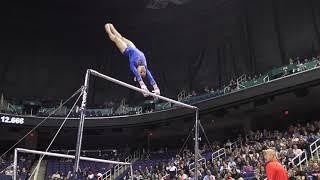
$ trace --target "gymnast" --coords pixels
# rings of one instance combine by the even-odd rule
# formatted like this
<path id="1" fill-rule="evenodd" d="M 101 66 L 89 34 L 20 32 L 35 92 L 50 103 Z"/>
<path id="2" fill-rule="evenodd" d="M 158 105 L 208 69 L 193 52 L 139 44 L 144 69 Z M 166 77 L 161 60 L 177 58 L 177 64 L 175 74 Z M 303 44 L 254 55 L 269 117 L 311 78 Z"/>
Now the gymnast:
<path id="1" fill-rule="evenodd" d="M 157 85 L 151 73 L 147 67 L 147 64 L 146 59 L 143 52 L 142 52 L 129 40 L 124 37 L 116 30 L 112 24 L 108 23 L 105 26 L 106 31 L 111 41 L 113 41 L 122 54 L 128 56 L 130 69 L 133 73 L 135 77 L 135 79 L 139 82 L 141 89 L 142 89 L 149 92 L 149 91 L 142 78 L 148 77 L 150 83 L 153 87 L 153 91 L 152 92 L 158 95 L 160 95 L 160 90 Z M 147 94 L 143 93 L 144 97 L 148 96 Z"/>

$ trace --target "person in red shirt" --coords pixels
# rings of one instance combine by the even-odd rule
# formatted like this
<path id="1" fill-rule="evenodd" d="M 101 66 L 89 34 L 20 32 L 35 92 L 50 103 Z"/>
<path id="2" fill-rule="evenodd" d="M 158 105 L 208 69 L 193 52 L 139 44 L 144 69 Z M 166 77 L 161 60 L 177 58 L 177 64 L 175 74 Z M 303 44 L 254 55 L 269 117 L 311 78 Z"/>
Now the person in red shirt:
<path id="1" fill-rule="evenodd" d="M 266 161 L 266 171 L 267 179 L 270 180 L 288 180 L 288 174 L 286 170 L 283 166 L 277 159 L 275 150 L 271 149 L 268 149 L 263 151 L 264 153 L 264 157 Z"/>

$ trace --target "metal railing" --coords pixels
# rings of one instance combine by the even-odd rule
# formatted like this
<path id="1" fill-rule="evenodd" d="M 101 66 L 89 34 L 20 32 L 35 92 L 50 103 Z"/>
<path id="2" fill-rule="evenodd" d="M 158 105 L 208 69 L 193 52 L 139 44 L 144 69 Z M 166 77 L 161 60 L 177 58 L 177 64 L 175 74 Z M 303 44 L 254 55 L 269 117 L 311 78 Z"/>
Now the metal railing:
<path id="1" fill-rule="evenodd" d="M 7 110 L 13 112 L 13 113 L 17 113 L 17 110 L 12 104 L 8 103 L 7 106 Z"/>
<path id="2" fill-rule="evenodd" d="M 141 156 L 140 151 L 141 150 L 138 150 L 134 152 L 133 155 L 133 159 L 136 160 L 136 159 L 140 159 Z"/>
<path id="3" fill-rule="evenodd" d="M 268 75 L 264 77 L 263 80 L 264 83 L 269 81 L 270 79 Z"/>
<path id="4" fill-rule="evenodd" d="M 142 114 L 143 110 L 141 106 L 139 108 L 138 106 L 136 113 L 138 114 Z"/>
<path id="5" fill-rule="evenodd" d="M 305 164 L 308 168 L 308 163 L 306 162 L 308 162 L 306 150 L 305 150 L 299 154 L 295 157 L 289 162 L 289 166 L 290 164 L 294 165 L 299 166 L 300 170 L 302 170 L 302 163 L 306 163 Z"/>
<path id="6" fill-rule="evenodd" d="M 226 157 L 226 152 L 225 148 L 222 148 L 218 150 L 213 153 L 212 154 L 212 161 L 221 157 L 222 156 Z"/>
<path id="7" fill-rule="evenodd" d="M 315 153 L 317 158 L 319 161 L 319 155 L 320 143 L 320 139 L 318 139 L 315 141 L 311 144 L 310 143 L 310 147 L 311 159 L 314 160 L 314 155 Z"/>
<path id="8" fill-rule="evenodd" d="M 231 90 L 230 86 L 226 86 L 226 88 L 225 86 L 223 90 L 224 94 L 225 94 L 230 92 Z"/>
<path id="9" fill-rule="evenodd" d="M 206 168 L 206 159 L 204 158 L 202 158 L 198 160 L 198 163 L 200 163 L 200 166 L 205 165 Z M 195 168 L 195 162 L 194 162 L 190 164 L 189 165 L 189 170 L 193 171 Z"/>
<path id="10" fill-rule="evenodd" d="M 241 142 L 242 144 L 241 140 L 238 139 L 238 140 L 234 142 L 229 145 L 224 146 L 232 151 L 237 148 L 240 147 L 241 147 Z"/>
<path id="11" fill-rule="evenodd" d="M 240 84 L 247 79 L 247 75 L 245 74 L 244 74 L 238 78 L 237 79 L 237 84 Z"/>
<path id="12" fill-rule="evenodd" d="M 102 179 L 103 180 L 107 180 L 111 179 L 112 175 L 112 172 L 110 168 L 106 173 L 103 174 Z"/>
<path id="13" fill-rule="evenodd" d="M 186 94 L 185 90 L 182 90 L 177 96 L 178 101 L 180 101 L 186 98 Z"/>
<path id="14" fill-rule="evenodd" d="M 129 166 L 125 164 L 118 164 L 111 169 L 110 169 L 102 175 L 102 180 L 116 179 L 119 176 L 129 168 L 131 166 Z M 140 151 L 138 150 L 134 152 L 133 155 L 129 155 L 126 159 L 125 157 L 125 163 L 129 163 L 131 164 L 136 160 L 140 158 Z"/>

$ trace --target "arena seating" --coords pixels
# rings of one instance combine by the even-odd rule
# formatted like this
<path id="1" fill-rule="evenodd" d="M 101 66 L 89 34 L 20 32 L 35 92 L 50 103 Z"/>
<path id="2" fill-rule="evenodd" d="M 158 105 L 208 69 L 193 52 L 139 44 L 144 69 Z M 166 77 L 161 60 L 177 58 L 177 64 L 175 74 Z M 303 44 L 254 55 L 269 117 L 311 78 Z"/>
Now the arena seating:
<path id="1" fill-rule="evenodd" d="M 57 173 L 62 177 L 67 177 L 73 170 L 74 161 L 64 161 L 51 159 L 49 160 L 48 160 L 46 177 L 50 178 L 53 174 Z M 82 177 L 79 177 L 85 179 L 87 178 L 89 174 L 94 174 L 95 177 L 97 177 L 97 174 L 100 173 L 105 172 L 113 167 L 112 165 L 103 163 L 99 163 L 84 161 L 80 161 L 80 165 L 81 173 Z"/>
<path id="2" fill-rule="evenodd" d="M 312 169 L 305 171 L 306 166 L 300 164 L 302 159 L 298 161 L 296 161 L 300 151 L 301 153 L 309 151 L 309 145 L 319 139 L 319 134 L 320 122 L 315 122 L 312 124 L 307 124 L 304 126 L 299 125 L 295 126 L 290 126 L 288 130 L 283 132 L 275 131 L 269 131 L 265 130 L 261 131 L 251 132 L 247 134 L 233 143 L 227 142 L 224 147 L 210 156 L 211 152 L 202 153 L 202 158 L 206 158 L 206 161 L 202 162 L 200 167 L 201 180 L 205 176 L 208 169 L 217 179 L 228 178 L 238 178 L 242 177 L 244 179 L 261 179 L 265 178 L 265 171 L 262 150 L 271 147 L 275 148 L 279 153 L 279 160 L 285 165 L 289 172 L 289 174 L 292 178 L 296 177 L 304 172 L 306 176 L 310 177 L 315 176 L 314 172 L 320 171 L 317 162 Z M 186 175 L 191 175 L 190 168 L 192 171 L 192 160 L 195 154 L 189 153 L 192 151 L 186 151 L 181 155 L 176 155 L 177 151 L 173 152 L 152 153 L 146 160 L 139 160 L 135 162 L 133 166 L 135 178 L 152 179 L 158 177 L 168 177 L 170 173 L 166 170 L 170 167 L 170 163 L 174 163 L 177 169 L 175 173 L 179 178 L 179 169 L 183 169 Z M 128 171 L 127 171 L 118 178 L 120 179 L 129 179 Z"/>
<path id="3" fill-rule="evenodd" d="M 218 179 L 231 177 L 244 178 L 242 179 L 265 178 L 265 173 L 262 150 L 270 147 L 275 148 L 278 152 L 278 157 L 280 162 L 285 165 L 291 177 L 305 176 L 308 177 L 316 177 L 320 171 L 317 158 L 320 145 L 316 151 L 312 151 L 312 157 L 310 150 L 312 144 L 319 142 L 320 136 L 320 121 L 316 121 L 303 125 L 298 124 L 290 126 L 285 132 L 264 130 L 255 132 L 251 131 L 244 135 L 235 138 L 234 142 L 228 141 L 220 148 L 217 146 L 213 146 L 215 152 L 209 151 L 208 146 L 202 145 L 201 152 L 199 173 L 202 179 L 209 171 Z M 194 168 L 194 156 L 193 151 L 185 149 L 180 155 L 177 150 L 162 150 L 148 154 L 143 154 L 141 159 L 135 161 L 133 165 L 134 175 L 136 179 L 141 178 L 146 179 L 150 178 L 169 177 L 169 170 L 172 166 L 176 166 L 174 173 L 178 178 L 183 173 L 188 176 L 192 176 Z M 59 159 L 48 159 L 46 177 L 50 178 L 54 174 L 58 172 L 60 176 L 67 178 L 68 173 L 72 171 L 73 161 Z M 109 170 L 114 173 L 114 166 L 101 163 L 97 163 L 81 161 L 80 166 L 83 179 L 85 179 L 92 174 L 94 178 L 97 178 L 98 172 L 102 174 Z M 30 170 L 33 161 L 32 158 L 19 158 L 19 178 L 26 179 Z M 10 179 L 12 174 L 12 169 L 9 168 L 0 174 L 0 179 Z M 0 164 L 0 168 L 4 169 L 12 164 L 12 160 L 4 158 Z M 115 179 L 129 179 L 128 169 Z M 297 158 L 306 151 L 306 159 Z"/>
<path id="4" fill-rule="evenodd" d="M 189 103 L 193 103 L 210 98 L 220 96 L 236 91 L 252 87 L 265 83 L 271 80 L 273 80 L 292 74 L 294 74 L 319 67 L 320 63 L 318 59 L 313 57 L 311 60 L 306 60 L 302 63 L 298 62 L 287 65 L 280 67 L 273 68 L 272 70 L 268 71 L 265 73 L 258 76 L 253 76 L 253 78 L 247 75 L 240 76 L 237 80 L 237 86 L 234 88 L 231 87 L 230 84 L 222 89 L 215 90 L 211 90 L 208 92 L 195 96 L 190 95 L 186 96 L 182 99 L 182 102 Z"/>
<path id="5" fill-rule="evenodd" d="M 17 170 L 18 174 L 18 178 L 23 180 L 27 178 L 33 162 L 33 158 L 31 156 L 25 157 L 27 158 L 20 156 L 18 162 L 18 168 Z M 6 180 L 7 179 L 11 180 L 12 179 L 13 171 L 13 160 L 12 156 L 8 157 L 3 157 L 5 158 L 1 159 L 0 168 L 1 172 L 0 173 L 0 179 Z"/>

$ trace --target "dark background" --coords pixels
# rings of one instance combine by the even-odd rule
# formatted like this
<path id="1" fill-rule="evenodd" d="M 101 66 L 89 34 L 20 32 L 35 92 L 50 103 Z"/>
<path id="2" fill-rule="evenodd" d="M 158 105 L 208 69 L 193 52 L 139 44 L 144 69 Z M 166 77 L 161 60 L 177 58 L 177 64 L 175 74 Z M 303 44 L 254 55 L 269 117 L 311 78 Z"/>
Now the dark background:
<path id="1" fill-rule="evenodd" d="M 119 0 L 97 0 L 93 1 L 75 0 L 39 1 L 19 1 L 2 2 L 1 6 L 4 15 L 1 22 L 0 45 L 0 92 L 4 92 L 6 98 L 41 98 L 45 97 L 66 98 L 82 85 L 86 68 L 93 68 L 103 73 L 131 83 L 130 72 L 128 66 L 127 58 L 121 55 L 112 43 L 108 39 L 104 30 L 104 24 L 111 21 L 124 36 L 133 41 L 146 55 L 149 66 L 165 96 L 174 97 L 183 89 L 192 90 L 202 89 L 207 85 L 214 88 L 221 87 L 231 79 L 244 73 L 253 74 L 258 74 L 281 64 L 288 64 L 289 57 L 306 57 L 314 56 L 319 53 L 320 39 L 320 0 L 298 0 L 195 0 L 182 5 L 174 5 L 170 4 L 167 8 L 154 10 L 145 8 L 146 2 L 142 0 L 137 1 Z M 112 97 L 132 96 L 127 89 L 118 86 L 101 80 L 93 79 L 89 102 L 98 104 Z"/>

